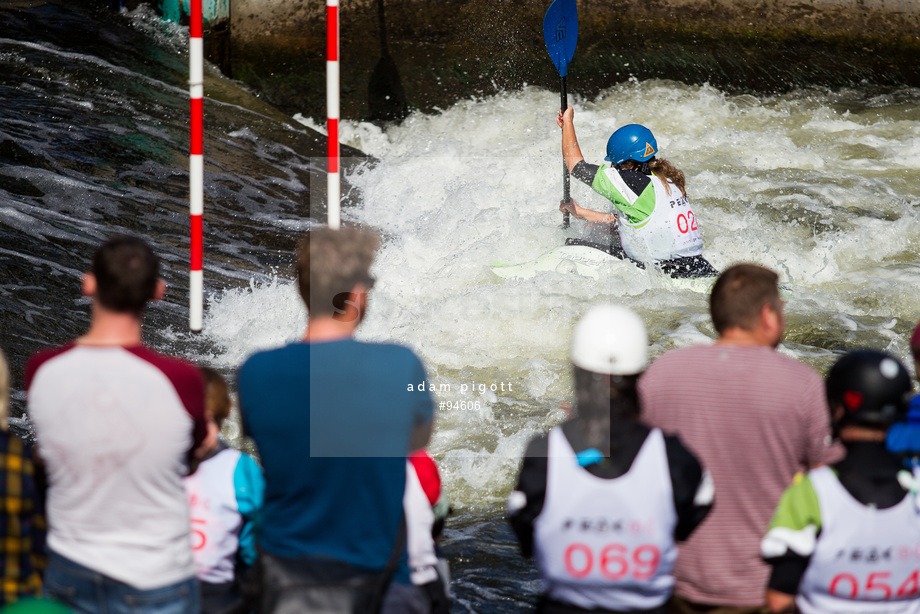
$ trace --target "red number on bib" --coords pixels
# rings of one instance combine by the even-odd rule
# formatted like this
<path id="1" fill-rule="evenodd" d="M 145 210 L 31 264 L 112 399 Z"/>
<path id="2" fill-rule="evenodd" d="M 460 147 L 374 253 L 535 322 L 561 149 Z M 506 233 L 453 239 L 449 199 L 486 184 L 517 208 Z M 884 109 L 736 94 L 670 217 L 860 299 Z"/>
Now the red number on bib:
<path id="1" fill-rule="evenodd" d="M 884 595 L 882 599 L 887 600 L 891 598 L 892 594 L 892 590 L 891 585 L 877 581 L 887 579 L 891 576 L 891 572 L 874 572 L 869 575 L 866 585 L 866 592 L 875 590 L 877 591 L 881 590 Z"/>
<path id="2" fill-rule="evenodd" d="M 634 577 L 641 580 L 649 579 L 656 573 L 660 559 L 660 551 L 655 545 L 643 545 L 635 550 L 632 557 L 635 564 Z"/>
<path id="3" fill-rule="evenodd" d="M 829 594 L 837 596 L 842 596 L 851 599 L 855 599 L 858 592 L 859 585 L 857 578 L 851 574 L 843 573 L 834 577 L 831 582 L 829 588 Z M 851 592 L 849 596 L 842 595 L 838 595 L 838 585 L 845 581 L 850 583 Z"/>
<path id="4" fill-rule="evenodd" d="M 627 574 L 629 567 L 627 559 L 625 557 L 628 551 L 627 547 L 621 544 L 612 544 L 607 546 L 601 551 L 600 564 L 601 573 L 607 578 L 611 580 L 618 580 L 622 578 Z M 611 570 L 611 564 L 616 566 Z"/>
<path id="5" fill-rule="evenodd" d="M 677 216 L 677 220 L 678 230 L 682 233 L 687 233 L 689 229 L 689 225 L 686 217 L 684 214 L 680 214 Z"/>
<path id="6" fill-rule="evenodd" d="M 586 545 L 577 543 L 569 546 L 565 552 L 565 563 L 566 571 L 574 578 L 583 578 L 589 574 L 593 566 L 593 556 L 591 551 Z M 582 559 L 583 567 L 579 569 L 575 565 L 576 552 L 579 552 L 583 555 L 577 558 Z"/>
<path id="7" fill-rule="evenodd" d="M 680 233 L 685 234 L 691 230 L 695 231 L 698 230 L 698 225 L 695 216 L 692 211 L 688 210 L 686 215 L 682 213 L 677 216 L 677 226 Z"/>
<path id="8" fill-rule="evenodd" d="M 192 549 L 196 551 L 201 549 L 205 546 L 206 540 L 206 535 L 202 530 L 198 529 L 193 526 L 191 530 L 191 535 Z M 205 525 L 206 521 L 202 519 L 191 519 L 191 523 Z"/>
<path id="9" fill-rule="evenodd" d="M 651 578 L 656 574 L 660 560 L 660 552 L 657 546 L 649 544 L 639 546 L 630 554 L 628 547 L 622 544 L 609 544 L 600 551 L 598 559 L 599 572 L 607 579 L 613 581 L 618 581 L 630 574 L 638 580 L 646 580 Z M 586 577 L 591 573 L 594 567 L 594 555 L 587 545 L 580 543 L 570 544 L 564 554 L 564 560 L 566 571 L 570 576 L 577 579 Z"/>
<path id="10" fill-rule="evenodd" d="M 896 594 L 897 597 L 907 597 L 916 596 L 920 590 L 920 570 L 915 570 L 905 581 L 899 588 Z"/>
<path id="11" fill-rule="evenodd" d="M 866 599 L 881 601 L 881 600 L 891 600 L 893 596 L 898 598 L 913 597 L 920 593 L 920 570 L 914 570 L 895 592 L 892 586 L 887 582 L 891 576 L 891 571 L 872 572 L 867 579 L 863 588 L 856 576 L 848 573 L 842 573 L 835 576 L 831 581 L 829 588 L 829 594 L 843 598 L 855 600 L 862 589 Z"/>

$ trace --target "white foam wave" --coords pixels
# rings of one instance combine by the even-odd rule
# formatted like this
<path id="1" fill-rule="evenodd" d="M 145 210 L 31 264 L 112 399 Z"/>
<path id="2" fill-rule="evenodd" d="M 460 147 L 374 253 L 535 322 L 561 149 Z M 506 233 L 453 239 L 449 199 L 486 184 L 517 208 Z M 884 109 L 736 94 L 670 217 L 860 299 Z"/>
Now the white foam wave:
<path id="1" fill-rule="evenodd" d="M 555 273 L 524 281 L 500 281 L 490 273 L 489 264 L 525 262 L 586 230 L 578 221 L 567 232 L 560 229 L 561 168 L 559 131 L 554 122 L 559 97 L 552 92 L 529 88 L 461 103 L 436 114 L 414 113 L 401 124 L 383 131 L 369 124 L 342 121 L 343 143 L 364 148 L 378 158 L 376 165 L 357 168 L 348 179 L 362 191 L 365 201 L 343 213 L 346 219 L 378 227 L 387 237 L 374 266 L 378 282 L 361 336 L 368 339 L 392 339 L 415 348 L 428 364 L 431 378 L 452 385 L 452 392 L 437 394 L 439 402 L 482 401 L 478 412 L 443 411 L 432 448 L 444 468 L 454 499 L 461 504 L 499 500 L 511 486 L 519 457 L 529 437 L 563 418 L 557 406 L 570 399 L 569 337 L 574 322 L 593 302 L 623 302 L 640 313 L 649 330 L 653 357 L 671 348 L 711 339 L 706 294 L 674 289 L 653 272 L 615 265 L 598 281 Z M 592 101 L 575 98 L 575 119 L 582 150 L 590 162 L 602 160 L 608 135 L 622 123 L 645 123 L 656 133 L 662 154 L 686 172 L 690 197 L 703 229 L 707 256 L 718 268 L 740 261 L 756 261 L 778 270 L 789 289 L 790 340 L 783 351 L 823 368 L 842 345 L 884 346 L 906 357 L 906 333 L 920 313 L 920 271 L 919 176 L 908 172 L 920 157 L 920 117 L 906 110 L 896 94 L 889 104 L 860 92 L 802 91 L 778 97 L 731 96 L 714 88 L 651 81 L 620 84 Z M 227 292 L 212 303 L 205 330 L 229 351 L 222 359 L 230 366 L 255 348 L 276 344 L 301 331 L 303 315 L 289 286 L 277 280 Z M 514 383 L 513 391 L 462 395 L 457 388 L 468 381 Z M 577 181 L 571 192 L 582 205 L 604 209 L 605 202 Z"/>

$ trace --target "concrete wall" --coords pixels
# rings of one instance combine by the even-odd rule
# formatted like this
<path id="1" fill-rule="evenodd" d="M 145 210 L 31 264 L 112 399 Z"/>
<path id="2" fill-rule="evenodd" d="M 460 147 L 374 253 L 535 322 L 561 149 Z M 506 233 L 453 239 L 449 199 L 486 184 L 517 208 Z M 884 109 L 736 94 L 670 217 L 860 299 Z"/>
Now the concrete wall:
<path id="1" fill-rule="evenodd" d="M 917 38 L 920 33 L 920 1 L 916 0 L 621 0 L 615 3 L 608 0 L 578 0 L 580 22 L 589 24 L 592 17 L 615 12 L 650 17 L 677 17 L 699 20 L 708 24 L 720 24 L 729 29 L 757 26 L 762 27 L 817 28 L 829 33 L 841 34 L 854 33 L 910 36 Z M 314 0 L 231 0 L 233 36 L 243 41 L 258 37 L 295 33 L 311 20 L 325 18 L 325 2 Z M 422 12 L 434 4 L 460 5 L 488 3 L 475 0 L 386 0 L 386 7 L 414 5 Z M 377 0 L 341 0 L 340 10 L 342 14 L 375 6 Z M 505 4 L 524 6 L 531 5 L 544 11 L 550 0 L 505 0 Z"/>
<path id="2" fill-rule="evenodd" d="M 838 87 L 863 83 L 920 86 L 920 0 L 586 0 L 578 0 L 580 39 L 570 71 L 578 76 L 570 81 L 570 90 L 588 97 L 630 77 L 672 79 L 694 84 L 708 83 L 729 91 L 775 92 L 808 86 Z M 356 119 L 388 119 L 397 111 L 380 106 L 400 95 L 406 98 L 400 108 L 428 110 L 450 106 L 455 100 L 533 85 L 558 89 L 558 77 L 547 57 L 542 35 L 542 18 L 551 0 L 341 0 L 342 117 Z M 315 0 L 231 0 L 231 53 L 234 78 L 242 80 L 285 112 L 300 112 L 321 120 L 325 115 L 326 3 Z M 381 40 L 380 3 L 384 5 L 386 40 Z"/>

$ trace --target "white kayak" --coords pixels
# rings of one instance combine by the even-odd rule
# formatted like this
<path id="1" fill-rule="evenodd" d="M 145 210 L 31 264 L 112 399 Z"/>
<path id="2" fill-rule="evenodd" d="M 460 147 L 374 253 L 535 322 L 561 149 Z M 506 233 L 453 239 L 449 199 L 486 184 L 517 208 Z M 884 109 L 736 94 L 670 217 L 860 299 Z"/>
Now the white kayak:
<path id="1" fill-rule="evenodd" d="M 594 279 L 599 279 L 602 273 L 607 274 L 613 271 L 612 266 L 636 267 L 633 262 L 615 257 L 602 250 L 584 245 L 566 245 L 555 248 L 533 260 L 518 264 L 508 264 L 498 263 L 491 266 L 492 273 L 503 279 L 514 279 L 523 280 L 530 279 L 541 273 L 552 272 L 575 274 Z M 659 275 L 669 285 L 698 292 L 709 293 L 715 277 L 685 278 L 673 278 L 661 272 L 649 273 Z"/>

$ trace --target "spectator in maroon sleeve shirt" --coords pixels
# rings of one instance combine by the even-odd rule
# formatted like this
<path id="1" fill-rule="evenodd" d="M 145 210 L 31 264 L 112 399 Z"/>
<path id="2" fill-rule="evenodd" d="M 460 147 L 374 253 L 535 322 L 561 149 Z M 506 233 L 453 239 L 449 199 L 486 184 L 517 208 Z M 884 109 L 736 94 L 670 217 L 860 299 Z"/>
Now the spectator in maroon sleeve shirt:
<path id="1" fill-rule="evenodd" d="M 159 275 L 159 260 L 147 243 L 138 238 L 118 235 L 97 248 L 90 271 L 83 276 L 82 292 L 93 300 L 89 332 L 69 344 L 37 353 L 27 363 L 25 376 L 29 412 L 48 477 L 47 511 L 49 560 L 44 580 L 44 594 L 82 612 L 199 612 L 199 594 L 189 537 L 189 514 L 182 478 L 188 471 L 194 450 L 202 445 L 207 429 L 204 407 L 205 391 L 203 378 L 196 365 L 152 351 L 142 344 L 142 319 L 146 304 L 163 296 L 166 287 Z"/>

